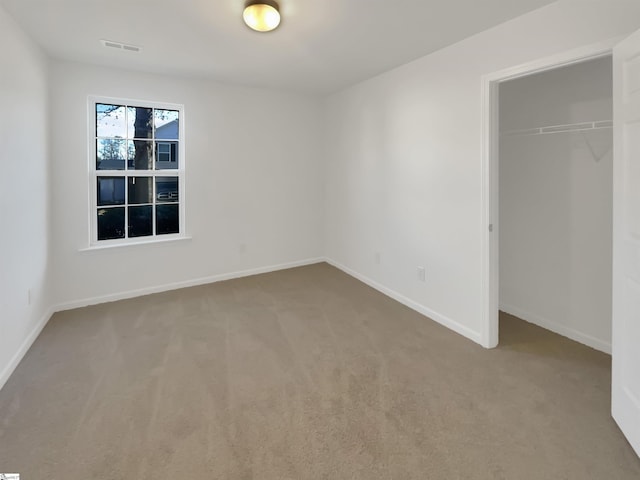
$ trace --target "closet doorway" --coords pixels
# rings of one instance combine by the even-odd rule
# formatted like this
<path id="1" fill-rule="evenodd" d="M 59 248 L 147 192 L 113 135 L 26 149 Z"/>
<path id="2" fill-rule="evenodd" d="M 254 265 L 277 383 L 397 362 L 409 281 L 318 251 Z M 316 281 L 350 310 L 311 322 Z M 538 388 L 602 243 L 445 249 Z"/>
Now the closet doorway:
<path id="1" fill-rule="evenodd" d="M 612 56 L 598 58 L 501 82 L 498 86 L 498 150 L 499 272 L 499 310 L 605 352 L 611 353 L 612 257 L 613 159 Z"/>
<path id="2" fill-rule="evenodd" d="M 612 313 L 605 315 L 606 328 L 602 322 L 597 324 L 603 338 L 578 330 L 579 341 L 612 353 L 611 374 L 611 406 L 612 416 L 636 452 L 640 456 L 640 379 L 638 375 L 640 331 L 637 320 L 640 314 L 640 196 L 640 65 L 640 30 L 624 37 L 612 39 L 485 75 L 482 79 L 483 144 L 482 161 L 482 254 L 483 329 L 481 333 L 482 344 L 489 349 L 499 344 L 498 310 L 500 303 L 499 259 L 500 255 L 500 208 L 499 149 L 501 137 L 499 118 L 499 96 L 501 84 L 529 76 L 608 57 L 613 59 L 610 70 L 612 78 L 612 124 L 613 146 L 612 229 L 613 257 L 611 261 L 613 273 L 611 284 L 602 294 L 612 290 Z M 582 145 L 572 143 L 572 148 L 586 149 L 593 162 L 600 165 L 608 154 L 594 147 L 607 147 L 594 138 L 597 130 L 607 130 L 606 119 L 600 120 L 575 117 L 576 121 L 553 127 L 560 130 L 556 135 L 582 135 Z M 503 137 L 516 136 L 520 133 L 554 134 L 553 130 L 540 125 L 537 132 L 528 127 L 522 133 L 503 127 Z M 568 110 L 577 115 L 593 108 L 597 98 L 576 103 Z M 542 239 L 553 222 L 543 222 L 540 230 L 533 233 L 535 238 Z M 577 322 L 561 332 L 566 335 L 576 335 L 576 328 L 586 328 Z M 582 186 L 579 177 L 569 176 L 572 191 Z M 609 262 L 609 252 L 591 252 L 595 258 Z M 577 287 L 564 283 L 565 293 L 577 294 Z M 573 245 L 570 238 L 555 244 L 557 248 Z M 570 251 L 572 256 L 580 253 L 585 244 L 577 242 L 578 248 Z M 587 219 L 577 216 L 576 227 L 587 225 Z M 604 335 L 610 332 L 609 323 L 613 334 L 610 348 Z M 592 260 L 579 257 L 571 265 Z M 594 277 L 593 271 L 588 271 L 587 276 Z M 587 284 L 579 279 L 578 286 Z M 575 95 L 573 91 L 567 94 L 569 98 Z M 579 318 L 571 315 L 571 321 Z"/>

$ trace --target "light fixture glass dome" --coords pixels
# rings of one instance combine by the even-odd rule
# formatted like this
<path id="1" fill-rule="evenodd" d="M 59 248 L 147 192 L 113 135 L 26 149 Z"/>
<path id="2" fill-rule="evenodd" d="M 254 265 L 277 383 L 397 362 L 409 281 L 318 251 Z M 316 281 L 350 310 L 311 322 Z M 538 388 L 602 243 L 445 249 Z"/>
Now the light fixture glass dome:
<path id="1" fill-rule="evenodd" d="M 261 32 L 266 32 L 276 29 L 280 23 L 280 16 L 278 4 L 274 1 L 268 0 L 261 0 L 248 2 L 244 10 L 243 19 L 247 25 L 254 30 Z"/>

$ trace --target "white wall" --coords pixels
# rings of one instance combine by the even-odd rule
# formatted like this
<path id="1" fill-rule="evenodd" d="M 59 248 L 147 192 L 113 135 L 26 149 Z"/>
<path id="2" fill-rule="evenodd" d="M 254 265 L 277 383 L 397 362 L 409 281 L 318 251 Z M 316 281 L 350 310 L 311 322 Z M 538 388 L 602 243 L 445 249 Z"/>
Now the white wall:
<path id="1" fill-rule="evenodd" d="M 48 285 L 49 273 L 49 245 L 50 194 L 47 180 L 49 159 L 47 117 L 48 105 L 46 60 L 40 51 L 0 7 L 0 69 L 0 163 L 2 167 L 0 179 L 0 387 L 2 386 L 49 316 L 48 311 L 51 304 Z M 31 301 L 29 305 L 28 290 L 31 290 Z"/>
<path id="2" fill-rule="evenodd" d="M 55 301 L 66 307 L 101 300 L 122 294 L 129 295 L 235 272 L 262 268 L 320 257 L 322 253 L 322 172 L 319 161 L 321 116 L 319 99 L 265 90 L 227 86 L 207 81 L 189 80 L 56 61 L 52 67 L 51 83 L 52 103 L 52 142 L 53 248 L 57 278 L 55 284 Z M 193 240 L 153 245 L 143 245 L 88 251 L 89 233 L 87 130 L 87 98 L 89 94 L 184 104 L 186 163 L 186 212 L 187 232 Z"/>
<path id="3" fill-rule="evenodd" d="M 500 206 L 500 305 L 503 310 L 605 351 L 611 351 L 611 318 L 613 135 L 612 129 L 537 135 L 509 135 L 512 130 L 612 119 L 612 64 L 608 57 L 503 83 L 500 88 Z"/>
<path id="4" fill-rule="evenodd" d="M 482 340 L 482 235 L 486 226 L 482 224 L 481 189 L 481 79 L 483 75 L 587 45 L 640 28 L 640 2 L 584 2 L 562 1 L 543 8 L 331 96 L 326 103 L 327 145 L 325 241 L 327 256 L 334 262 L 412 305 L 476 341 Z M 416 268 L 420 265 L 426 266 L 426 283 L 417 281 Z M 374 263 L 375 252 L 381 252 L 381 264 Z"/>

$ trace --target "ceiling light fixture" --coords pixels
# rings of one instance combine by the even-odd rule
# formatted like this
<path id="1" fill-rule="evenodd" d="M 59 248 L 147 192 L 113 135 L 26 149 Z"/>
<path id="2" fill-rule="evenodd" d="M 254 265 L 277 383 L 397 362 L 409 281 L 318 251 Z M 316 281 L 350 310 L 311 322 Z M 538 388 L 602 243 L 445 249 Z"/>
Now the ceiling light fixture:
<path id="1" fill-rule="evenodd" d="M 279 7 L 275 0 L 249 0 L 245 5 L 243 16 L 244 21 L 250 28 L 259 32 L 266 32 L 274 30 L 280 23 L 280 18 Z"/>

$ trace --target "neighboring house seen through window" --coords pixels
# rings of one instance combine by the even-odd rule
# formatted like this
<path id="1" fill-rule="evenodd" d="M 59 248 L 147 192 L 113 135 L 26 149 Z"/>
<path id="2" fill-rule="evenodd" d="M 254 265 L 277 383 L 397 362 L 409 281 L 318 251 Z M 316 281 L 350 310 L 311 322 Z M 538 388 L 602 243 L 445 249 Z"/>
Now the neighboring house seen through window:
<path id="1" fill-rule="evenodd" d="M 184 169 L 183 161 L 180 157 L 183 147 L 181 135 L 182 107 L 175 105 L 165 105 L 107 99 L 92 99 L 90 103 L 92 110 L 91 120 L 95 133 L 90 140 L 95 147 L 92 156 L 93 197 L 92 218 L 92 243 L 133 243 L 150 239 L 184 235 L 183 214 L 184 195 L 182 190 Z"/>

